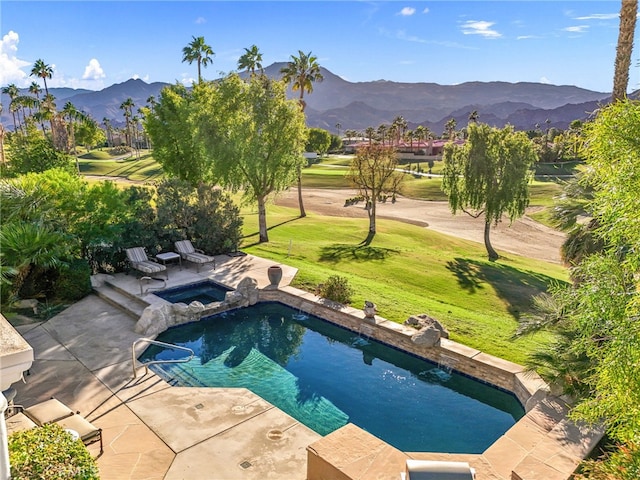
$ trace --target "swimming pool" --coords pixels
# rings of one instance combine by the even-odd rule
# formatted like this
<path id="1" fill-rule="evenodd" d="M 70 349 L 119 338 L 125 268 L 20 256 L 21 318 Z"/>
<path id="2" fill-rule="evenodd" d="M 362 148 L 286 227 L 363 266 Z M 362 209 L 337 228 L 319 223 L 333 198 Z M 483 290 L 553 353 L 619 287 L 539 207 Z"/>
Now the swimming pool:
<path id="1" fill-rule="evenodd" d="M 159 291 L 152 292 L 157 296 L 171 303 L 182 303 L 189 304 L 194 301 L 198 301 L 205 305 L 212 302 L 220 302 L 224 300 L 227 292 L 233 289 L 209 280 Z"/>
<path id="2" fill-rule="evenodd" d="M 251 307 L 235 310 L 171 329 L 158 336 L 158 340 L 191 348 L 197 356 L 188 363 L 155 365 L 151 368 L 169 382 L 184 386 L 246 387 L 320 434 L 326 435 L 350 421 L 403 451 L 426 451 L 460 453 L 481 453 L 524 415 L 523 408 L 513 395 L 465 376 L 441 369 L 437 365 L 400 351 L 279 303 L 260 303 Z M 152 346 L 143 353 L 140 360 L 180 358 L 181 353 Z"/>

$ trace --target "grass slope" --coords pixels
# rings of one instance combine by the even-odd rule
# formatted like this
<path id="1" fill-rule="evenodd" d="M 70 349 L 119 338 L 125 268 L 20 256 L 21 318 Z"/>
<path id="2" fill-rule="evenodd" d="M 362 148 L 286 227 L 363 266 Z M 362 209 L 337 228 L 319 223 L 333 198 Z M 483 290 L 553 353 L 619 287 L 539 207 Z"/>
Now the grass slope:
<path id="1" fill-rule="evenodd" d="M 293 285 L 311 292 L 331 275 L 338 274 L 348 278 L 356 293 L 352 304 L 357 307 L 362 306 L 367 299 L 377 304 L 380 316 L 401 323 L 413 314 L 426 313 L 442 321 L 450 331 L 453 340 L 514 362 L 523 363 L 527 354 L 537 346 L 549 340 L 545 334 L 513 341 L 512 337 L 521 314 L 530 310 L 532 296 L 545 291 L 551 283 L 567 281 L 566 270 L 561 267 L 512 255 L 497 262 L 487 262 L 485 249 L 477 243 L 457 239 L 422 228 L 391 220 L 378 220 L 378 233 L 370 245 L 361 244 L 368 230 L 368 220 L 350 219 L 309 215 L 303 219 L 298 218 L 295 209 L 269 206 L 268 213 L 270 243 L 257 244 L 257 215 L 250 211 L 245 212 L 245 236 L 243 250 L 255 255 L 280 261 L 300 269 Z"/>

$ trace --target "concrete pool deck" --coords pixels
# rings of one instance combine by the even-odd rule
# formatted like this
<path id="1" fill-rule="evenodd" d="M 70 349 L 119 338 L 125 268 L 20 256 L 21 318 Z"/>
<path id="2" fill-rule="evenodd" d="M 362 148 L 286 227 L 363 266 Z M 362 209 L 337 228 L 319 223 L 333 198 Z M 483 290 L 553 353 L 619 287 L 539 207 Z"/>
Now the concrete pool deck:
<path id="1" fill-rule="evenodd" d="M 580 431 L 563 424 L 564 432 L 556 432 L 562 446 L 547 441 L 550 431 L 564 418 L 566 411 L 554 405 L 545 405 L 519 423 L 482 455 L 456 455 L 400 452 L 365 433 L 350 444 L 342 433 L 322 437 L 246 389 L 181 388 L 171 386 L 152 373 L 142 376 L 144 369 L 138 368 L 139 378 L 133 379 L 131 352 L 133 342 L 141 336 L 134 332 L 136 304 L 118 293 L 102 291 L 108 301 L 92 294 L 46 322 L 15 327 L 34 349 L 35 359 L 26 383 L 13 384 L 18 391 L 16 403 L 29 406 L 54 396 L 82 414 L 103 431 L 105 451 L 98 459 L 101 479 L 266 479 L 299 480 L 321 477 L 308 474 L 308 454 L 317 453 L 344 469 L 343 475 L 322 478 L 384 479 L 397 480 L 405 458 L 462 460 L 469 462 L 478 472 L 478 479 L 512 479 L 512 469 L 530 457 L 523 480 L 566 478 L 556 474 L 575 462 L 575 456 L 591 446 L 593 438 L 581 443 Z M 170 267 L 168 287 L 210 278 L 234 287 L 246 276 L 256 278 L 261 289 L 268 284 L 267 269 L 273 262 L 247 255 L 240 257 L 219 257 L 215 271 L 204 269 L 198 274 L 194 266 Z M 112 280 L 121 291 L 139 295 L 140 285 L 135 275 L 117 274 Z M 281 286 L 287 285 L 295 275 L 296 269 L 284 265 Z M 551 472 L 546 457 L 554 457 L 558 470 Z M 131 312 L 125 313 L 110 303 L 117 303 Z M 580 452 L 567 452 L 575 445 L 581 447 Z M 536 448 L 541 452 L 536 456 L 526 455 Z M 352 457 L 355 450 L 367 459 Z M 363 442 L 370 446 L 363 452 Z M 96 445 L 89 450 L 97 454 Z M 361 470 L 365 462 L 369 470 Z"/>

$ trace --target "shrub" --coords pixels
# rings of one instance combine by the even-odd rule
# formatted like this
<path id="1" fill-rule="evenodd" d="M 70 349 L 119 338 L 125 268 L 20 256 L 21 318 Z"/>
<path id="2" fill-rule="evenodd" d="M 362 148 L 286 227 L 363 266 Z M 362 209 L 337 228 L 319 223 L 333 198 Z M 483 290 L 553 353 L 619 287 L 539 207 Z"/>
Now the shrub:
<path id="1" fill-rule="evenodd" d="M 15 480 L 30 479 L 53 480 L 90 480 L 99 479 L 98 468 L 95 461 L 80 440 L 73 440 L 70 434 L 57 424 L 48 424 L 42 427 L 14 433 L 8 438 L 9 456 L 11 467 L 11 477 Z"/>
<path id="2" fill-rule="evenodd" d="M 91 281 L 90 279 L 91 271 L 87 260 L 81 259 L 75 259 L 69 263 L 68 268 L 61 269 L 53 287 L 53 292 L 54 298 L 64 301 L 74 302 L 81 299 L 91 292 Z"/>
<path id="3" fill-rule="evenodd" d="M 640 446 L 636 443 L 631 442 L 629 445 L 620 445 L 614 450 L 605 454 L 602 458 L 586 460 L 581 466 L 581 474 L 575 476 L 576 480 L 608 480 L 612 479 L 621 480 L 635 480 L 640 478 Z"/>
<path id="4" fill-rule="evenodd" d="M 324 284 L 318 285 L 317 294 L 322 297 L 342 304 L 350 304 L 353 296 L 353 290 L 349 284 L 347 278 L 337 275 L 331 275 Z"/>

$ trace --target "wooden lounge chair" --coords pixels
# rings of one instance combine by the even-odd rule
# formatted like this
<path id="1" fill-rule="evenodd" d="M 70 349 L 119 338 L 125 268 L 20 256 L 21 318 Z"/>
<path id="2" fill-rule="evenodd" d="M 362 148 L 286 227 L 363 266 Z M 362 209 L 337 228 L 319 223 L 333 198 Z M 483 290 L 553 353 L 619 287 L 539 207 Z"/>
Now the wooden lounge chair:
<path id="1" fill-rule="evenodd" d="M 20 406 L 13 406 L 20 411 L 10 418 L 17 417 L 14 422 L 16 426 L 15 430 L 32 428 L 55 422 L 63 428 L 77 433 L 78 437 L 86 446 L 96 442 L 100 441 L 100 454 L 103 454 L 103 448 L 102 429 L 97 427 L 92 424 L 77 412 L 75 412 L 54 397 L 48 400 L 27 408 Z"/>
<path id="2" fill-rule="evenodd" d="M 149 259 L 143 247 L 135 247 L 126 249 L 127 258 L 130 264 L 131 268 L 148 275 L 164 272 L 164 274 L 168 281 L 168 274 L 166 266 L 159 263 L 153 259 Z"/>
<path id="3" fill-rule="evenodd" d="M 215 257 L 204 254 L 204 252 L 195 248 L 190 240 L 184 240 L 175 242 L 176 251 L 181 255 L 182 259 L 196 264 L 198 273 L 200 271 L 200 267 L 204 264 L 212 263 L 214 269 L 216 268 L 215 263 Z"/>

